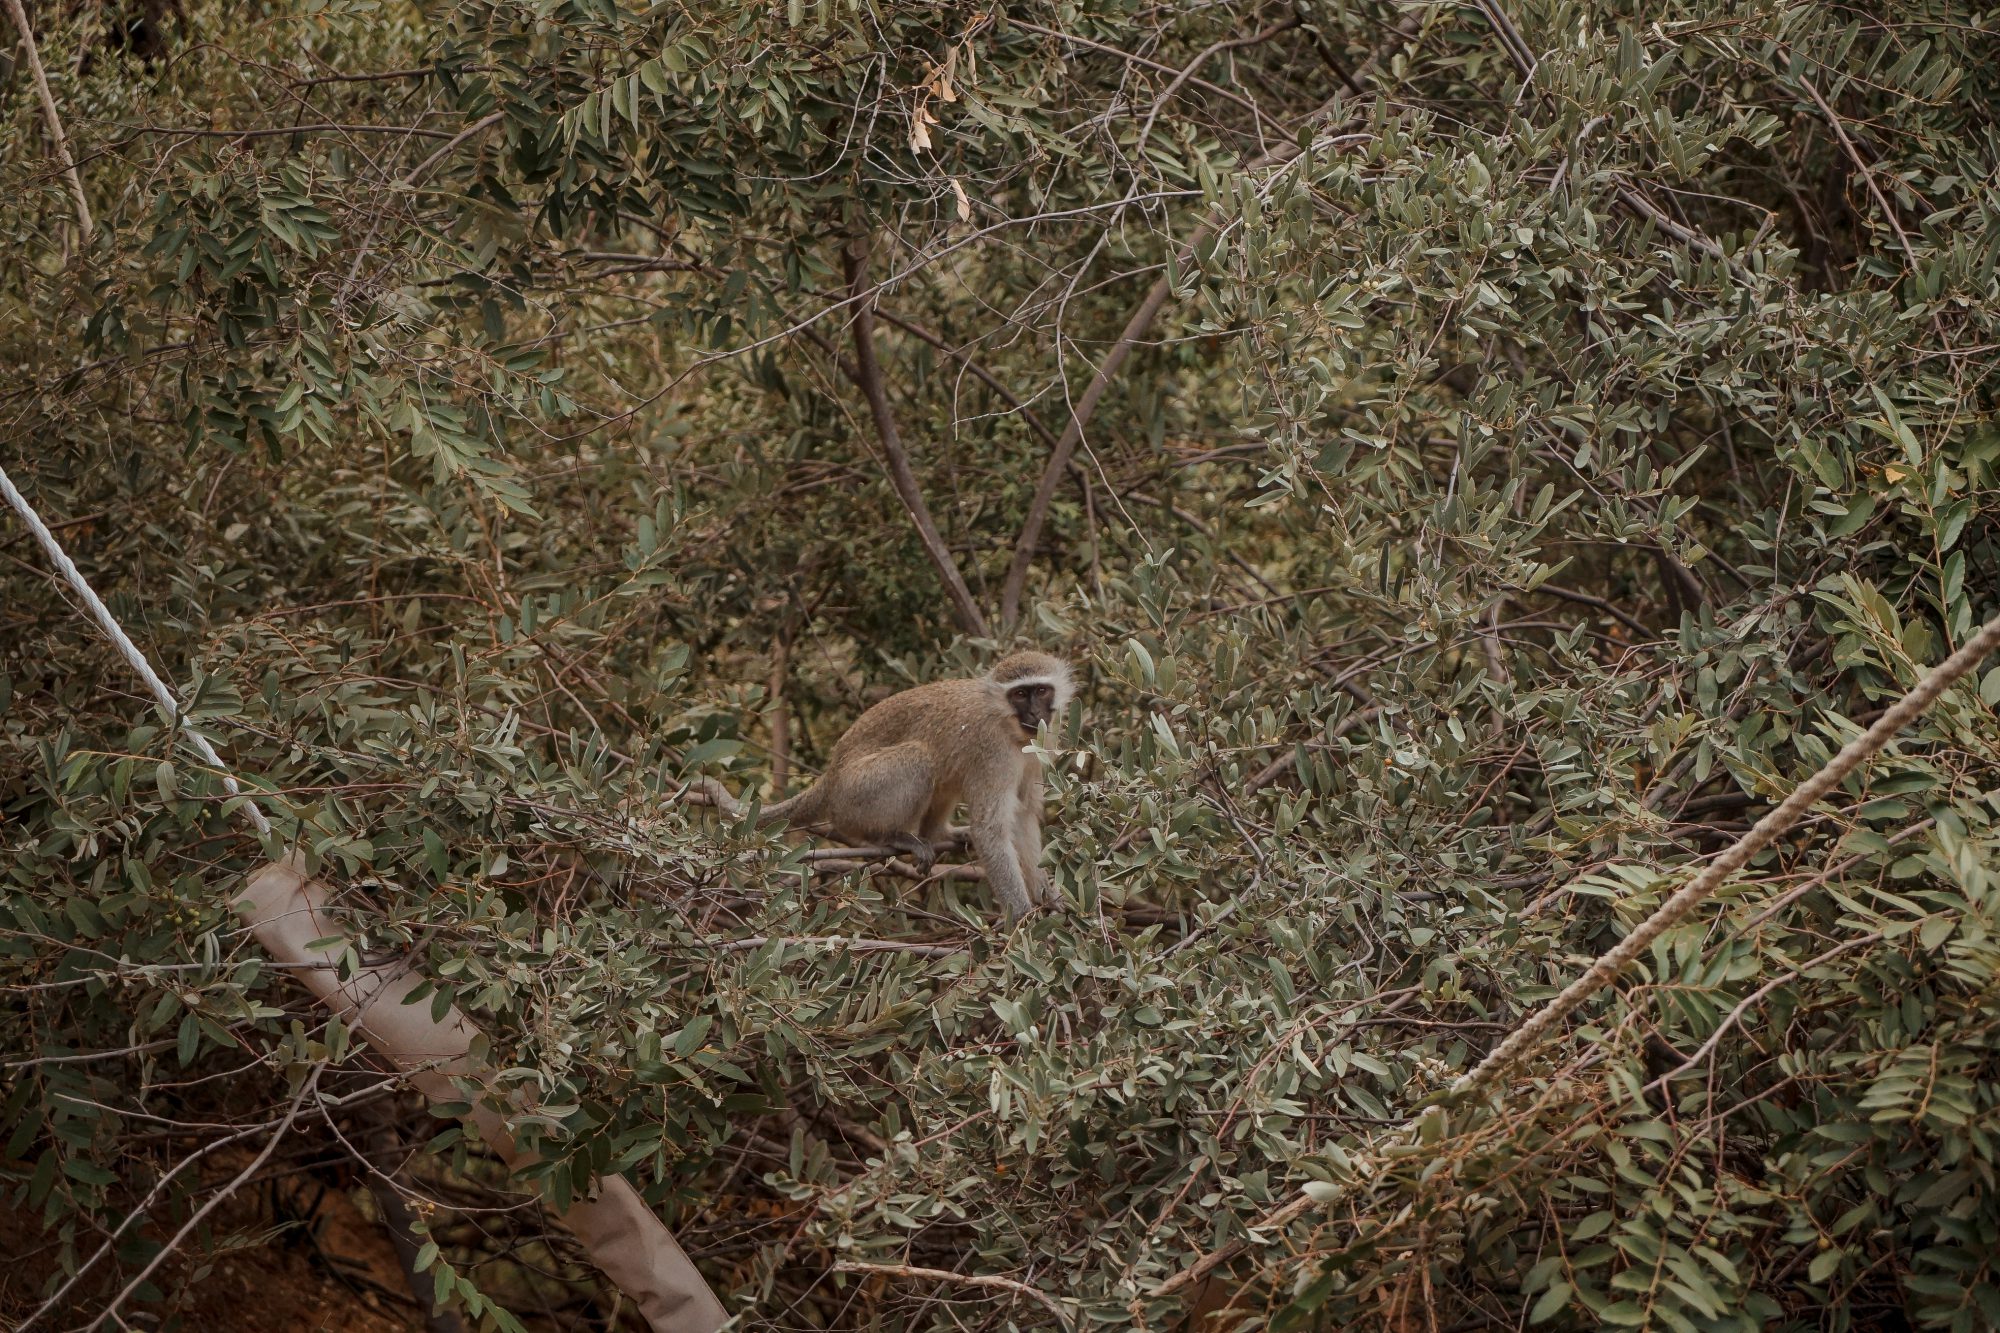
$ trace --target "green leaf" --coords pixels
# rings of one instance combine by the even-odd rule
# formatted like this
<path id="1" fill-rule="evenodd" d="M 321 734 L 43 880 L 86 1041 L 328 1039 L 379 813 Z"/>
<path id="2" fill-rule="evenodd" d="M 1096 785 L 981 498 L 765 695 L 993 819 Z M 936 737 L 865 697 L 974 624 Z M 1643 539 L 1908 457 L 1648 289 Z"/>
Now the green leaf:
<path id="1" fill-rule="evenodd" d="M 441 884 L 450 877 L 451 861 L 445 842 L 433 831 L 427 827 L 422 833 L 422 841 L 427 861 L 433 875 Z"/>
<path id="2" fill-rule="evenodd" d="M 1573 1290 L 1567 1281 L 1557 1280 L 1539 1298 L 1529 1312 L 1529 1324 L 1537 1324 L 1546 1322 L 1567 1307 Z"/>
<path id="3" fill-rule="evenodd" d="M 1613 1221 L 1613 1215 L 1608 1211 L 1599 1211 L 1589 1214 L 1569 1232 L 1572 1241 L 1579 1242 L 1590 1239 L 1605 1232 Z"/>
<path id="4" fill-rule="evenodd" d="M 1807 1269 L 1807 1277 L 1810 1282 L 1823 1283 L 1838 1272 L 1845 1257 L 1845 1249 L 1835 1246 L 1822 1251 L 1813 1258 Z"/>

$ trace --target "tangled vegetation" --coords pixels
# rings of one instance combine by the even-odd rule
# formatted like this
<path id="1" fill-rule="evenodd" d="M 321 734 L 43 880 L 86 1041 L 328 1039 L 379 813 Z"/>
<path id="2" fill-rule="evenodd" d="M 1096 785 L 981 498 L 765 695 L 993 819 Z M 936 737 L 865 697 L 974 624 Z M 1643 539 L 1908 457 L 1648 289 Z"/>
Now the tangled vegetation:
<path id="1" fill-rule="evenodd" d="M 300 1185 L 363 1195 L 387 1166 L 417 1201 L 421 1268 L 467 1328 L 638 1327 L 445 1108 L 430 1118 L 249 939 L 229 907 L 244 874 L 294 844 L 372 923 L 357 956 L 408 956 L 487 1033 L 511 1121 L 557 1193 L 614 1170 L 639 1185 L 747 1328 L 1309 1327 L 1975 1330 L 2000 1325 L 2000 666 L 1990 663 L 1627 975 L 1490 1103 L 1458 1111 L 1418 1150 L 1382 1148 L 1401 1124 L 2000 608 L 2000 17 L 1975 0 L 1833 5 L 1796 0 L 1255 0 L 1210 4 L 305 0 L 302 4 L 35 2 L 0 67 L 0 459 L 277 825 L 262 841 L 10 521 L 0 532 L 0 1231 L 27 1259 L 0 1277 L 0 1316 L 48 1329 L 191 1317 L 208 1261 L 236 1247 L 301 1245 Z M 966 874 L 924 880 L 718 815 L 687 796 L 698 776 L 755 794 L 795 788 L 871 700 L 1031 642 L 1077 663 L 1082 696 L 1052 736 L 1047 866 L 1066 907 L 1009 932 Z M 152 1260 L 278 1134 L 262 1173 L 149 1275 Z M 1245 1231 L 1315 1181 L 1340 1185 L 1338 1207 Z M 1193 1288 L 1161 1287 L 1231 1241 L 1246 1249 Z"/>

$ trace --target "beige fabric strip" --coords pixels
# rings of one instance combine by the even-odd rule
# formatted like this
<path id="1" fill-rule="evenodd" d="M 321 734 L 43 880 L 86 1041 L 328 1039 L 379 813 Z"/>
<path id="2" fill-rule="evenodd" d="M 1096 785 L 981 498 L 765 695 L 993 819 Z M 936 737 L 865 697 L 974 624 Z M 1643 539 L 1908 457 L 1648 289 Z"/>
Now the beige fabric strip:
<path id="1" fill-rule="evenodd" d="M 461 1101 L 452 1078 L 482 1078 L 469 1050 L 476 1030 L 455 1007 L 434 1021 L 429 1002 L 406 1002 L 422 978 L 399 965 L 366 967 L 343 983 L 334 967 L 347 942 L 337 915 L 327 910 L 327 887 L 306 876 L 296 854 L 253 873 L 236 905 L 261 945 L 276 959 L 293 966 L 310 991 L 410 1077 L 411 1084 L 433 1101 Z M 601 1178 L 595 1198 L 575 1201 L 559 1216 L 607 1278 L 636 1304 L 654 1333 L 713 1333 L 728 1321 L 725 1310 L 670 1233 L 624 1178 L 615 1175 Z M 522 1157 L 498 1113 L 475 1101 L 470 1118 L 481 1134 L 511 1165 Z"/>

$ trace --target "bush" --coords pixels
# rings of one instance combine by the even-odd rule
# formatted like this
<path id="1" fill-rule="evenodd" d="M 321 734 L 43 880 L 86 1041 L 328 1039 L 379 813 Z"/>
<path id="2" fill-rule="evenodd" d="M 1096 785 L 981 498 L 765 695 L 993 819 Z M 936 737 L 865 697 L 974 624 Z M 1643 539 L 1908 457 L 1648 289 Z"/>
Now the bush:
<path id="1" fill-rule="evenodd" d="M 93 218 L 86 235 L 26 66 L 0 103 L 8 468 L 279 826 L 263 843 L 19 535 L 7 539 L 0 641 L 0 1173 L 33 1252 L 0 1309 L 32 1311 L 115 1238 L 62 1303 L 93 1320 L 268 1136 L 309 1069 L 323 1096 L 259 1178 L 365 1184 L 369 1058 L 254 949 L 228 910 L 239 877 L 294 842 L 372 921 L 359 955 L 408 955 L 489 1034 L 511 1116 L 556 1193 L 613 1170 L 642 1186 L 722 1293 L 772 1326 L 942 1328 L 989 1323 L 1171 1326 L 1185 1306 L 1155 1288 L 1313 1181 L 1365 1184 L 1345 1207 L 1264 1232 L 1193 1299 L 1227 1326 L 1989 1327 L 1999 1322 L 2000 664 L 1991 664 L 1659 947 L 1490 1105 L 1460 1110 L 1420 1152 L 1384 1153 L 1384 1138 L 2000 607 L 2000 451 L 1991 350 L 2000 343 L 2000 46 L 1984 6 L 1556 5 L 916 5 L 319 4 L 240 11 L 190 0 L 147 62 L 117 9 L 37 7 L 38 49 Z M 1048 865 L 1069 910 L 1003 934 L 975 882 L 841 868 L 684 799 L 696 775 L 763 792 L 816 768 L 845 724 L 882 691 L 979 666 L 1017 640 L 1068 653 L 1087 684 L 1053 739 Z M 394 1101 L 442 1292 L 490 1326 L 611 1326 L 612 1298 L 529 1216 L 477 1141 Z M 274 1218 L 230 1214 L 134 1296 L 165 1316 L 223 1248 L 254 1244 Z"/>

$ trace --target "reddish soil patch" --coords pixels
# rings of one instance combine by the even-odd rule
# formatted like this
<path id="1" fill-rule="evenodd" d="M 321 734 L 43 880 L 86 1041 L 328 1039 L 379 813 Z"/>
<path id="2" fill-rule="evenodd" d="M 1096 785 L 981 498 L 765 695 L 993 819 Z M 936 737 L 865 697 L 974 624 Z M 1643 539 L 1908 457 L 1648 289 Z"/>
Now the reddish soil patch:
<path id="1" fill-rule="evenodd" d="M 243 1246 L 214 1255 L 171 1260 L 159 1285 L 172 1294 L 167 1301 L 153 1307 L 128 1305 L 124 1311 L 135 1330 L 193 1333 L 422 1333 L 422 1321 L 412 1304 L 396 1298 L 407 1289 L 385 1234 L 357 1209 L 344 1191 L 328 1190 L 318 1201 L 309 1223 L 312 1239 L 300 1225 L 272 1235 L 272 1221 L 246 1202 L 217 1232 L 219 1242 Z M 57 1246 L 35 1218 L 0 1200 L 0 1328 L 9 1328 L 39 1304 L 46 1279 L 55 1269 Z M 68 1328 L 100 1311 L 114 1288 L 86 1282 L 43 1327 Z"/>

